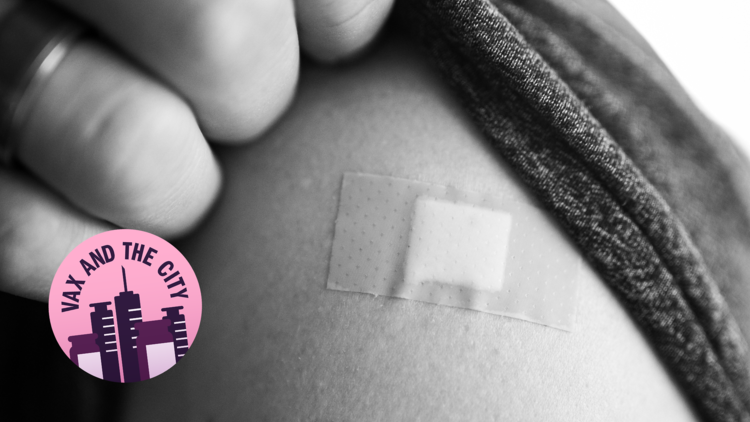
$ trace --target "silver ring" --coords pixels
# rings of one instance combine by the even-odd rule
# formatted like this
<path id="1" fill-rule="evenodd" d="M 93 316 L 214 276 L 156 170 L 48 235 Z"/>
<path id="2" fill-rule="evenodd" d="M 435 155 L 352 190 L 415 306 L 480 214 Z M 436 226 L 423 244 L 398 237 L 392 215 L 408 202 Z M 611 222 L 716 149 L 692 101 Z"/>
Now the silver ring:
<path id="1" fill-rule="evenodd" d="M 0 19 L 0 164 L 11 165 L 20 141 L 20 130 L 28 120 L 29 114 L 42 92 L 47 82 L 75 41 L 83 32 L 83 28 L 73 20 L 57 9 L 36 1 L 20 1 Z"/>

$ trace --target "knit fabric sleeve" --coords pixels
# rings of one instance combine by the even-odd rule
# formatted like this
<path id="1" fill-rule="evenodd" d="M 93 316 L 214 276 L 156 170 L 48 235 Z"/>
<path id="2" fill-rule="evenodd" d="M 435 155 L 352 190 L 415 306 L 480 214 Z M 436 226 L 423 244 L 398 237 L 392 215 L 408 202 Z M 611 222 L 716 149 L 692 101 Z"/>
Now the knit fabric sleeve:
<path id="1" fill-rule="evenodd" d="M 578 3 L 553 0 L 516 1 L 460 0 L 405 0 L 398 5 L 403 22 L 419 37 L 493 149 L 508 163 L 553 215 L 614 292 L 649 339 L 660 358 L 689 397 L 698 413 L 707 421 L 750 421 L 750 371 L 745 333 L 733 313 L 743 302 L 730 309 L 725 292 L 746 291 L 750 270 L 742 261 L 742 252 L 750 252 L 749 203 L 741 191 L 746 179 L 730 167 L 743 164 L 720 131 L 701 114 L 650 50 L 630 41 L 605 21 L 589 14 Z M 721 241 L 730 245 L 741 254 L 724 256 Z"/>

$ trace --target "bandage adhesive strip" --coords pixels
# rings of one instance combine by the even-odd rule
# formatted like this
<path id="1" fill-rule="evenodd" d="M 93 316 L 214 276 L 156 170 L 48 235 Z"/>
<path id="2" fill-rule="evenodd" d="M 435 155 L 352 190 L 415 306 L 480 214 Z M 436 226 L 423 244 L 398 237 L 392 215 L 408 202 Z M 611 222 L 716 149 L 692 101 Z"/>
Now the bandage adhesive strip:
<path id="1" fill-rule="evenodd" d="M 570 331 L 574 321 L 578 279 L 581 263 L 580 255 L 547 215 L 535 206 L 510 197 L 462 191 L 451 187 L 389 177 L 355 173 L 344 173 L 327 284 L 328 289 L 395 297 L 507 316 Z"/>

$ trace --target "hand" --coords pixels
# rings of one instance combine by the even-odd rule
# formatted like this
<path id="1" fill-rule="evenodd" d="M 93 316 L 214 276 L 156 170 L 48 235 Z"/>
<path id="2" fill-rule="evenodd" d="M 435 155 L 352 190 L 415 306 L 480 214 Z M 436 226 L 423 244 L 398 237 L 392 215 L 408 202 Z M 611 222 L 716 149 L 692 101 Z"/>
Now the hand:
<path id="1" fill-rule="evenodd" d="M 47 81 L 18 133 L 19 139 L 15 157 L 24 170 L 0 168 L 0 289 L 38 300 L 46 300 L 54 271 L 70 250 L 86 238 L 117 226 L 144 230 L 169 238 L 186 233 L 201 219 L 217 196 L 221 185 L 221 171 L 205 139 L 232 144 L 251 140 L 269 128 L 291 103 L 298 77 L 300 48 L 318 60 L 329 62 L 345 59 L 362 50 L 374 37 L 388 15 L 392 0 L 165 0 L 55 0 L 57 4 L 102 34 L 109 44 L 90 38 L 77 41 Z M 0 25 L 16 1 L 0 0 Z"/>

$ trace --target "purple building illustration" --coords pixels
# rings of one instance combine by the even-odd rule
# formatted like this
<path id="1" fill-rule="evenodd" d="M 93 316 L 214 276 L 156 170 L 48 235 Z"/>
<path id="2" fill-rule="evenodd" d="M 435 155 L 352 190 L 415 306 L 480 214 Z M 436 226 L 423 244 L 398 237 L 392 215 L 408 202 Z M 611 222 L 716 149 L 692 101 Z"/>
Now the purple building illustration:
<path id="1" fill-rule="evenodd" d="M 154 377 L 164 372 L 173 366 L 176 362 L 174 352 L 174 344 L 173 337 L 167 328 L 172 324 L 170 320 L 166 319 L 138 322 L 135 327 L 140 333 L 137 339 L 137 346 L 140 376 L 143 381 Z"/>
<path id="2" fill-rule="evenodd" d="M 135 327 L 136 323 L 142 320 L 140 296 L 127 289 L 127 281 L 124 267 L 122 267 L 124 291 L 114 298 L 115 302 L 115 309 L 117 317 L 117 322 L 120 352 L 122 363 L 124 382 L 135 382 L 141 380 L 140 375 L 136 342 L 139 332 Z"/>
<path id="3" fill-rule="evenodd" d="M 169 319 L 172 323 L 168 328 L 174 339 L 175 362 L 177 362 L 184 356 L 188 349 L 188 345 L 187 328 L 185 322 L 185 316 L 179 312 L 184 306 L 177 306 L 175 307 L 162 308 L 161 310 L 167 314 L 162 319 Z"/>
<path id="4" fill-rule="evenodd" d="M 96 343 L 98 335 L 94 333 L 89 333 L 73 336 L 67 337 L 72 346 L 69 352 L 70 359 L 79 367 L 90 374 L 103 379 L 100 348 Z"/>
<path id="5" fill-rule="evenodd" d="M 92 329 L 92 333 L 98 334 L 95 341 L 100 350 L 103 379 L 114 382 L 120 382 L 120 372 L 117 342 L 115 330 L 113 311 L 108 309 L 111 302 L 92 303 L 89 305 L 95 309 L 90 314 Z"/>

